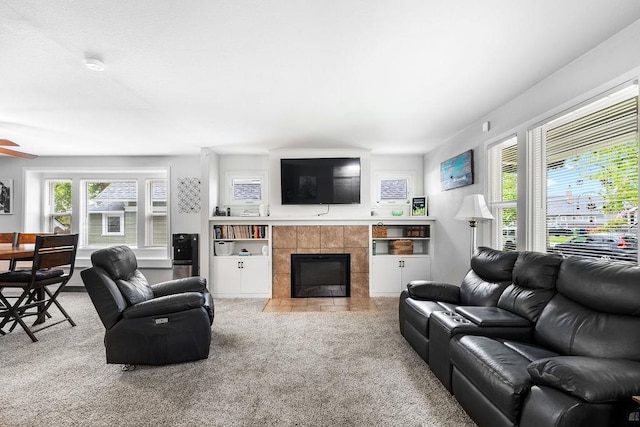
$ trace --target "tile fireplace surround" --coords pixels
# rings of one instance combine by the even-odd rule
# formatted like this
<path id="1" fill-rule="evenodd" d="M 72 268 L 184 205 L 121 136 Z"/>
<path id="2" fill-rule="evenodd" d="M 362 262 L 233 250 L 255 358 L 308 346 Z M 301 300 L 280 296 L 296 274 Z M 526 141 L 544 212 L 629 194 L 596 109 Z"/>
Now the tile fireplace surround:
<path id="1" fill-rule="evenodd" d="M 368 249 L 369 227 L 365 225 L 311 225 L 307 226 L 272 226 L 272 263 L 273 284 L 272 293 L 273 298 L 291 298 L 291 254 L 316 253 L 347 253 L 351 255 L 351 297 L 358 298 L 369 297 L 369 268 Z"/>

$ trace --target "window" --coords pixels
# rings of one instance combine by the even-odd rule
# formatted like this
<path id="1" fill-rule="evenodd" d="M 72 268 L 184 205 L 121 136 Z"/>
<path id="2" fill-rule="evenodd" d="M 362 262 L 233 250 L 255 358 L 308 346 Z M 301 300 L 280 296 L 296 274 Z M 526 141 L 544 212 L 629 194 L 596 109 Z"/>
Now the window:
<path id="1" fill-rule="evenodd" d="M 405 173 L 379 173 L 376 177 L 376 196 L 375 200 L 381 205 L 388 204 L 406 204 L 413 195 L 413 190 L 412 186 L 413 180 L 413 176 Z"/>
<path id="2" fill-rule="evenodd" d="M 489 204 L 496 219 L 495 223 L 493 240 L 498 243 L 494 246 L 506 250 L 516 250 L 517 242 L 517 212 L 516 208 L 517 196 L 517 136 L 496 144 L 488 148 L 489 172 Z"/>
<path id="3" fill-rule="evenodd" d="M 137 246 L 137 233 L 138 201 L 137 180 L 102 180 L 98 181 L 84 180 L 80 182 L 84 190 L 85 209 L 83 215 L 82 241 L 88 246 L 103 246 L 121 244 Z"/>
<path id="4" fill-rule="evenodd" d="M 232 180 L 232 201 L 241 203 L 252 202 L 259 202 L 262 198 L 262 182 L 260 178 L 237 178 Z"/>
<path id="5" fill-rule="evenodd" d="M 533 248 L 571 256 L 637 261 L 638 155 L 638 87 L 634 85 L 611 94 L 585 106 L 553 119 L 529 131 L 529 142 L 534 161 L 533 168 L 546 179 L 532 181 L 533 207 Z"/>
<path id="6" fill-rule="evenodd" d="M 147 194 L 150 195 L 146 198 L 147 202 L 147 222 L 147 246 L 165 246 L 168 244 L 167 199 L 167 180 L 152 179 L 147 181 Z"/>
<path id="7" fill-rule="evenodd" d="M 124 214 L 102 214 L 102 236 L 108 236 L 112 235 L 119 236 L 124 236 Z"/>
<path id="8" fill-rule="evenodd" d="M 46 209 L 45 219 L 46 225 L 45 230 L 49 232 L 53 232 L 57 234 L 67 234 L 71 232 L 72 210 L 72 193 L 71 180 L 45 180 L 46 195 L 45 193 Z"/>
<path id="9" fill-rule="evenodd" d="M 265 203 L 267 189 L 266 182 L 266 173 L 256 175 L 241 171 L 225 172 L 225 189 L 226 187 L 225 202 L 225 206 L 242 206 L 251 205 L 256 206 Z"/>
<path id="10" fill-rule="evenodd" d="M 169 195 L 168 182 L 169 170 L 165 168 L 143 168 L 132 170 L 116 168 L 95 170 L 66 168 L 61 170 L 36 168 L 25 170 L 25 206 L 24 229 L 61 233 L 79 233 L 78 259 L 87 258 L 97 248 L 120 244 L 129 245 L 146 266 L 165 266 L 170 257 L 169 232 Z"/>

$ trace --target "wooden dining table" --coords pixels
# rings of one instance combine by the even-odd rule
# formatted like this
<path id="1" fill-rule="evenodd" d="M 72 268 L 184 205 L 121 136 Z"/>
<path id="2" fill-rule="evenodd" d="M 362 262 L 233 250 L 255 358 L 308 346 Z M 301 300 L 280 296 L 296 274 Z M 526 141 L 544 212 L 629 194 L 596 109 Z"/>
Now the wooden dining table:
<path id="1" fill-rule="evenodd" d="M 34 254 L 34 244 L 23 244 L 16 246 L 4 246 L 0 245 L 0 260 L 20 260 L 33 258 Z"/>

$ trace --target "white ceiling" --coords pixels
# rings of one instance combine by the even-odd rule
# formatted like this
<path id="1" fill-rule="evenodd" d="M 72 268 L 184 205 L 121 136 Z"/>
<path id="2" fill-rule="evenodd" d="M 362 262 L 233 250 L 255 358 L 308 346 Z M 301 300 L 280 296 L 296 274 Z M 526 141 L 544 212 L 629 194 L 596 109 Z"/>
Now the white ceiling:
<path id="1" fill-rule="evenodd" d="M 276 148 L 307 147 L 360 147 L 379 153 L 424 153 L 640 18 L 640 0 L 309 0 L 81 0 L 0 0 L 0 137 L 19 143 L 21 150 L 40 155 L 134 155 L 197 154 L 203 146 L 224 153 L 261 152 Z M 101 58 L 107 67 L 103 72 L 88 71 L 83 60 L 90 56 Z"/>

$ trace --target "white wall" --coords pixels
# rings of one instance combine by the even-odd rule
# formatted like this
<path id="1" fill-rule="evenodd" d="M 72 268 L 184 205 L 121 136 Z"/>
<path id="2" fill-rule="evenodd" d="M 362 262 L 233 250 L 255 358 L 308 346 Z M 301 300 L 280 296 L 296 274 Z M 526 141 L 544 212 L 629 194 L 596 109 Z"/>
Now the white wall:
<path id="1" fill-rule="evenodd" d="M 423 160 L 421 155 L 394 155 L 376 156 L 365 150 L 343 149 L 312 150 L 308 149 L 275 150 L 267 155 L 219 155 L 215 176 L 218 180 L 218 192 L 217 205 L 222 209 L 227 207 L 224 201 L 229 189 L 225 187 L 225 176 L 228 172 L 265 173 L 267 178 L 267 202 L 270 206 L 272 216 L 289 217 L 314 216 L 327 210 L 326 206 L 282 206 L 281 201 L 280 176 L 280 158 L 315 157 L 359 157 L 361 161 L 361 203 L 357 205 L 332 205 L 326 217 L 331 218 L 360 218 L 369 216 L 374 205 L 375 177 L 378 172 L 403 172 L 415 176 L 413 195 L 420 196 L 424 194 L 423 178 Z M 246 207 L 231 206 L 233 216 Z M 391 215 L 392 208 L 378 210 L 382 214 Z M 209 209 L 215 209 L 214 205 Z M 408 214 L 408 205 L 406 209 Z"/>
<path id="2" fill-rule="evenodd" d="M 486 194 L 486 171 L 485 148 L 490 144 L 516 134 L 518 138 L 519 191 L 518 206 L 518 225 L 520 230 L 525 230 L 525 218 L 528 206 L 525 199 L 526 153 L 526 131 L 537 123 L 553 115 L 570 108 L 616 86 L 638 78 L 640 74 L 640 20 L 539 83 L 518 97 L 486 115 L 434 150 L 426 154 L 424 164 L 426 193 L 429 198 L 429 214 L 437 217 L 436 228 L 436 244 L 433 271 L 434 279 L 458 284 L 468 269 L 469 247 L 469 228 L 467 224 L 453 219 L 464 195 L 475 193 Z M 439 170 L 441 162 L 468 149 L 473 149 L 475 158 L 475 185 L 447 191 L 440 191 Z M 478 245 L 490 245 L 488 225 L 481 224 L 478 229 Z M 528 249 L 527 242 L 519 240 L 525 233 L 519 233 L 518 249 Z M 490 120 L 491 131 L 482 133 L 482 124 Z M 483 84 L 480 75 L 475 84 Z"/>

